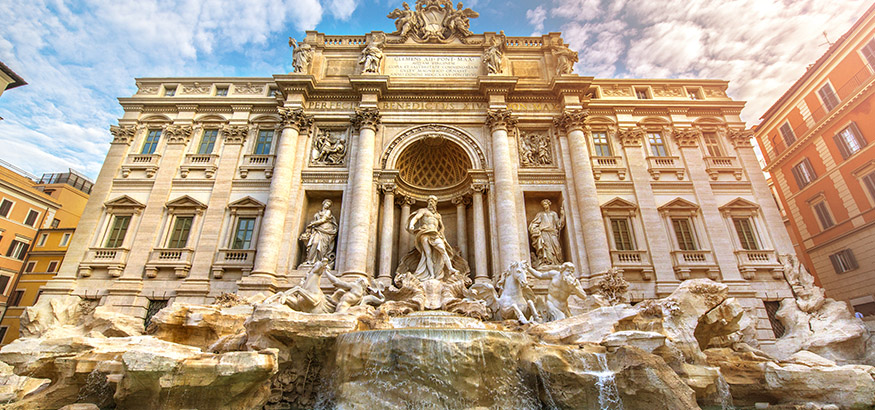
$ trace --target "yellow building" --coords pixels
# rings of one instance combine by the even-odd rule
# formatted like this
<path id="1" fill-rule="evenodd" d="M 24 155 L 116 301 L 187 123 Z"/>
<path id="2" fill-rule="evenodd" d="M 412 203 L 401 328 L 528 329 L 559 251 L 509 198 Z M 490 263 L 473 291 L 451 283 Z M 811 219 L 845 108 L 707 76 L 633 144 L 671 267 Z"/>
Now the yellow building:
<path id="1" fill-rule="evenodd" d="M 7 287 L 14 290 L 4 293 L 9 296 L 2 302 L 4 311 L 0 326 L 0 344 L 7 344 L 19 336 L 19 318 L 25 307 L 33 305 L 38 297 L 40 288 L 55 275 L 61 263 L 88 198 L 93 184 L 89 179 L 72 171 L 66 173 L 46 174 L 35 183 L 28 179 L 34 194 L 50 198 L 57 206 L 47 224 L 37 225 L 42 228 L 35 232 L 23 262 L 18 262 L 22 268 L 16 271 L 12 285 Z"/>
<path id="2" fill-rule="evenodd" d="M 6 90 L 28 84 L 20 77 L 7 66 L 0 61 L 0 96 Z"/>

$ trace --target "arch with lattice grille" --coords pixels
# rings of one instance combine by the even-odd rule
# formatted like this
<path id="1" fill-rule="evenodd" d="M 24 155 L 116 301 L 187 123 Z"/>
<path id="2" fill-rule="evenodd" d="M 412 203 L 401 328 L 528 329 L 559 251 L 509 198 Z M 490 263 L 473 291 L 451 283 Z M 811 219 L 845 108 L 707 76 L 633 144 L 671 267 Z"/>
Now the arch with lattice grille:
<path id="1" fill-rule="evenodd" d="M 486 159 L 483 149 L 475 139 L 467 133 L 457 128 L 449 126 L 436 124 L 426 124 L 407 129 L 396 136 L 385 149 L 381 157 L 381 169 L 399 169 L 398 162 L 407 148 L 421 140 L 440 138 L 451 143 L 467 157 L 468 169 L 482 169 L 486 167 Z"/>

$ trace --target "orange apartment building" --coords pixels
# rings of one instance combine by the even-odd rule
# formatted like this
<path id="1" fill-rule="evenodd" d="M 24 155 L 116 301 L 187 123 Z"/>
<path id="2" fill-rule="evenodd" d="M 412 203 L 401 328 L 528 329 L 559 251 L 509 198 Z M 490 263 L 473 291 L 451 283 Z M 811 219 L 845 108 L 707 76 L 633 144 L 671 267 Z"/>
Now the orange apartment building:
<path id="1" fill-rule="evenodd" d="M 806 72 L 764 115 L 755 133 L 766 161 L 765 171 L 771 174 L 777 197 L 785 217 L 785 223 L 803 263 L 818 279 L 829 297 L 850 302 L 852 307 L 865 315 L 875 315 L 875 114 L 873 105 L 875 93 L 875 5 L 837 41 Z"/>

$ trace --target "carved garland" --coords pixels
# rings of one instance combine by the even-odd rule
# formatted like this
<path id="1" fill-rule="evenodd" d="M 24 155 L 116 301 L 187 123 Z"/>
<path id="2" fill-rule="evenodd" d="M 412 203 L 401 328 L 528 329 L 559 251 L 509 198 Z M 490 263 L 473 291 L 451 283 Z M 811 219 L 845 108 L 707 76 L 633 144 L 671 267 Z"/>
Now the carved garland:
<path id="1" fill-rule="evenodd" d="M 589 110 L 569 110 L 564 112 L 558 117 L 554 118 L 554 126 L 562 132 L 566 133 L 575 130 L 583 130 L 585 126 L 585 121 L 589 114 Z"/>
<path id="2" fill-rule="evenodd" d="M 674 138 L 679 147 L 686 148 L 686 147 L 693 148 L 697 147 L 699 139 L 701 136 L 701 132 L 699 129 L 691 128 L 686 128 L 682 129 L 676 128 L 673 133 Z"/>
<path id="3" fill-rule="evenodd" d="M 225 142 L 227 144 L 243 144 L 248 136 L 249 132 L 249 127 L 241 125 L 242 126 L 228 126 L 224 127 L 222 132 L 224 136 Z"/>
<path id="4" fill-rule="evenodd" d="M 378 109 L 374 108 L 359 108 L 354 115 L 351 116 L 351 121 L 354 128 L 358 131 L 364 128 L 369 128 L 376 131 L 381 122 L 381 115 Z"/>
<path id="5" fill-rule="evenodd" d="M 168 144 L 187 144 L 191 138 L 193 127 L 186 125 L 169 125 L 165 127 L 163 134 L 166 138 Z"/>
<path id="6" fill-rule="evenodd" d="M 474 150 L 479 160 L 482 168 L 486 163 L 486 157 L 474 139 L 467 134 L 457 129 L 451 127 L 435 124 L 427 124 L 410 129 L 399 135 L 388 145 L 381 158 L 381 168 L 386 169 L 388 161 L 390 155 L 399 144 L 407 140 L 412 136 L 427 133 L 442 133 L 451 135 L 457 137 Z"/>
<path id="7" fill-rule="evenodd" d="M 308 129 L 313 124 L 313 116 L 305 114 L 302 108 L 294 108 L 278 107 L 277 112 L 281 118 L 282 128 L 293 128 L 300 132 Z"/>

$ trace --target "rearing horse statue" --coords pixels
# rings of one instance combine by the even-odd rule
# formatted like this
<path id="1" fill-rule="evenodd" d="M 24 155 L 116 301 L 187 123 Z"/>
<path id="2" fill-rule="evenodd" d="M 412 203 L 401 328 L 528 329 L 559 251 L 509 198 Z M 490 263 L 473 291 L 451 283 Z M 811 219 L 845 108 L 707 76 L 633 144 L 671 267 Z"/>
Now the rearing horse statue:
<path id="1" fill-rule="evenodd" d="M 495 286 L 488 284 L 477 284 L 471 287 L 477 299 L 485 299 L 490 307 L 497 312 L 501 320 L 516 319 L 523 324 L 542 321 L 534 303 L 535 295 L 528 283 L 526 274 L 527 270 L 525 261 L 514 262 L 504 271 L 494 279 Z"/>

